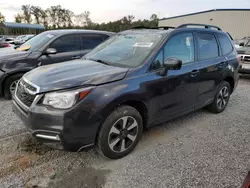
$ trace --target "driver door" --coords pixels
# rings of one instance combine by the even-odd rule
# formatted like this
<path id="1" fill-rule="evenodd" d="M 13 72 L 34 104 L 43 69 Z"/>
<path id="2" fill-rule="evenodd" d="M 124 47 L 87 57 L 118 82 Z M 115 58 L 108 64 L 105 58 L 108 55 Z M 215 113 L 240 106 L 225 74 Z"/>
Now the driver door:
<path id="1" fill-rule="evenodd" d="M 56 49 L 57 53 L 55 54 L 45 54 L 40 57 L 40 61 L 42 65 L 46 65 L 55 63 L 59 63 L 62 62 L 81 58 L 81 48 L 80 43 L 79 36 L 78 36 L 74 34 L 70 35 L 65 35 L 58 38 L 53 41 L 45 50 L 49 48 L 53 48 Z"/>
<path id="2" fill-rule="evenodd" d="M 197 94 L 197 80 L 196 78 L 198 74 L 198 62 L 196 62 L 194 46 L 194 38 L 193 33 L 181 33 L 173 36 L 167 41 L 165 45 L 156 58 L 152 65 L 154 73 L 153 72 L 154 78 L 151 82 L 150 86 L 150 91 L 154 93 L 150 103 L 154 110 L 152 119 L 159 120 L 156 122 L 160 123 L 165 121 L 182 115 L 189 112 L 193 111 L 195 106 Z M 168 70 L 165 75 L 161 75 L 160 72 L 163 67 L 163 61 L 170 57 L 176 58 L 182 60 L 182 66 L 180 70 Z"/>

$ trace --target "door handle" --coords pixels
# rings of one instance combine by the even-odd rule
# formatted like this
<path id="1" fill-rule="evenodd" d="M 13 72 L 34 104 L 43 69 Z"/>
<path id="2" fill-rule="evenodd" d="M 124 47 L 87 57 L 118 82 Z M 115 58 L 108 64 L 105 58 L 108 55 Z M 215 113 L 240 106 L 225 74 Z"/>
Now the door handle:
<path id="1" fill-rule="evenodd" d="M 190 73 L 191 77 L 194 77 L 198 75 L 199 71 L 200 70 L 194 70 Z"/>
<path id="2" fill-rule="evenodd" d="M 72 59 L 80 59 L 82 57 L 80 56 L 73 56 Z"/>

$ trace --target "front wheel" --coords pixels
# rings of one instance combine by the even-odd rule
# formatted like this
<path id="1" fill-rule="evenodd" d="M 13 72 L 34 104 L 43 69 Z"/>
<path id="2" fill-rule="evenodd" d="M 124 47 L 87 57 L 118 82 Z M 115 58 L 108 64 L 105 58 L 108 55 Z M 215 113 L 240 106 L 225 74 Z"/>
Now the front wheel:
<path id="1" fill-rule="evenodd" d="M 15 74 L 15 75 L 8 77 L 6 81 L 5 80 L 4 89 L 4 95 L 6 99 L 11 99 L 13 94 L 14 94 L 17 84 L 19 80 L 23 75 L 24 74 Z"/>
<path id="2" fill-rule="evenodd" d="M 223 81 L 218 88 L 217 92 L 214 99 L 213 103 L 208 106 L 209 111 L 213 112 L 214 113 L 220 113 L 224 111 L 227 105 L 230 98 L 231 90 L 230 84 L 228 82 L 224 81 Z"/>
<path id="3" fill-rule="evenodd" d="M 100 153 L 104 156 L 111 159 L 116 159 L 121 158 L 125 156 L 131 152 L 136 146 L 140 139 L 143 131 L 143 123 L 142 118 L 140 114 L 137 110 L 132 107 L 128 106 L 120 106 L 111 113 L 104 122 L 99 132 L 98 138 L 97 143 L 98 141 L 98 148 Z"/>

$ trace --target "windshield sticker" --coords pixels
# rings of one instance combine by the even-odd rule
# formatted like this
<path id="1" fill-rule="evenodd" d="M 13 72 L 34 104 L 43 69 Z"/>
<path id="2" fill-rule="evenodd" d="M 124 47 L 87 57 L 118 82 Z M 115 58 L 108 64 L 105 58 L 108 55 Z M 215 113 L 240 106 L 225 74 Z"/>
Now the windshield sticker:
<path id="1" fill-rule="evenodd" d="M 26 46 L 18 48 L 15 50 L 22 51 L 26 51 L 30 49 L 32 47 L 30 45 L 26 45 Z"/>
<path id="2" fill-rule="evenodd" d="M 51 34 L 48 34 L 47 37 L 49 38 L 53 38 L 55 36 Z"/>
<path id="3" fill-rule="evenodd" d="M 147 42 L 138 42 L 140 43 L 136 43 L 132 46 L 135 47 L 143 47 L 148 48 L 152 47 L 153 43 Z"/>

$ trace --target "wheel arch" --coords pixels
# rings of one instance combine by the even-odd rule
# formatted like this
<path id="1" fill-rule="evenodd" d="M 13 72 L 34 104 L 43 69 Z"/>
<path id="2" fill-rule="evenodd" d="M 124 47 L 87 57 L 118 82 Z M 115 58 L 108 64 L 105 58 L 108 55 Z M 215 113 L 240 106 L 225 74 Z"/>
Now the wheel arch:
<path id="1" fill-rule="evenodd" d="M 3 95 L 4 93 L 4 86 L 8 78 L 10 78 L 12 76 L 19 74 L 24 74 L 28 72 L 29 71 L 31 70 L 21 70 L 19 71 L 15 71 L 7 73 L 5 77 L 2 79 L 1 84 L 1 89 L 2 87 L 1 92 L 0 94 Z"/>
<path id="2" fill-rule="evenodd" d="M 235 82 L 233 77 L 232 76 L 229 76 L 225 77 L 224 81 L 228 82 L 230 84 L 231 90 L 231 94 L 233 91 L 235 86 Z"/>
<path id="3" fill-rule="evenodd" d="M 102 116 L 103 116 L 102 120 L 98 128 L 97 133 L 95 139 L 95 141 L 97 141 L 98 135 L 102 125 L 105 120 L 114 110 L 120 106 L 125 105 L 130 106 L 136 109 L 140 114 L 142 118 L 143 122 L 143 127 L 144 131 L 147 127 L 148 119 L 148 109 L 144 101 L 140 100 L 137 98 L 132 98 L 130 97 L 126 99 L 128 100 L 116 99 L 117 100 L 110 102 L 104 109 L 103 107 L 103 112 Z"/>

